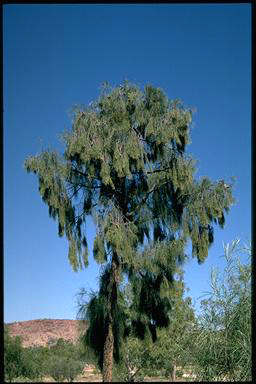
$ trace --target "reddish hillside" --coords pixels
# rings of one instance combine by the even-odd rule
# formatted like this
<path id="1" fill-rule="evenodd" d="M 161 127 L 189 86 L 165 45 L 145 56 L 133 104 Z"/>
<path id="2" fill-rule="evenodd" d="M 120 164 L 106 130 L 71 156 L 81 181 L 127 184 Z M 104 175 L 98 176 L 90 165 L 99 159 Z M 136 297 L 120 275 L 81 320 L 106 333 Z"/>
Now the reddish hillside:
<path id="1" fill-rule="evenodd" d="M 65 320 L 44 319 L 40 320 L 32 320 L 28 321 L 5 324 L 8 328 L 11 336 L 22 336 L 22 344 L 24 347 L 37 346 L 45 346 L 54 344 L 60 337 L 68 341 L 75 342 L 80 335 L 79 329 L 87 329 L 87 322 L 85 323 L 78 320 Z"/>

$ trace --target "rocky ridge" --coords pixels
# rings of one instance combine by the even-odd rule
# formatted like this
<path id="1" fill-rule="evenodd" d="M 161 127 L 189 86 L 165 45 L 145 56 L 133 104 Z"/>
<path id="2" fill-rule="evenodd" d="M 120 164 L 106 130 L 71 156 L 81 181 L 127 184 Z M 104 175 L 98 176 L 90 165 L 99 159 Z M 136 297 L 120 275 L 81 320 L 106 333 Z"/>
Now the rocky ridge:
<path id="1" fill-rule="evenodd" d="M 22 347 L 43 346 L 49 346 L 55 344 L 60 337 L 67 341 L 74 343 L 76 342 L 80 334 L 81 329 L 85 331 L 88 327 L 88 323 L 77 320 L 55 319 L 41 319 L 37 320 L 33 320 L 18 322 L 4 324 L 9 330 L 10 336 L 21 336 L 22 340 Z"/>

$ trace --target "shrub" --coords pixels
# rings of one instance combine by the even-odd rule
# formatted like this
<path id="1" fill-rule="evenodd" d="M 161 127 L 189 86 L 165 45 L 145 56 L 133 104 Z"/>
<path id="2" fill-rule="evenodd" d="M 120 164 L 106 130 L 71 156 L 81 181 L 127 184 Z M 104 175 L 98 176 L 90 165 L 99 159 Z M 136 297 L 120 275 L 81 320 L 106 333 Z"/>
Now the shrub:
<path id="1" fill-rule="evenodd" d="M 59 381 L 60 382 L 64 380 L 65 361 L 61 358 L 56 356 L 54 358 L 53 356 L 50 362 L 49 361 L 48 369 L 48 373 L 55 381 Z"/>
<path id="2" fill-rule="evenodd" d="M 228 379 L 232 381 L 251 381 L 251 355 L 252 351 L 251 336 L 251 249 L 247 247 L 247 251 L 249 258 L 248 263 L 242 264 L 239 257 L 235 257 L 236 253 L 245 249 L 238 248 L 239 240 L 235 240 L 228 244 L 224 245 L 226 267 L 222 276 L 215 268 L 211 275 L 211 291 L 208 295 L 207 299 L 201 302 L 203 311 L 199 323 L 199 332 L 194 343 L 195 347 L 194 351 L 195 363 L 197 371 L 197 378 L 204 381 Z"/>
<path id="3" fill-rule="evenodd" d="M 14 339 L 10 336 L 7 328 L 5 328 L 4 331 L 4 376 L 7 381 L 12 382 L 14 378 L 16 378 L 22 375 L 23 368 L 22 349 L 21 342 L 21 338 L 17 336 Z"/>
<path id="4" fill-rule="evenodd" d="M 71 382 L 80 374 L 82 373 L 84 365 L 81 361 L 70 358 L 57 356 L 53 356 L 48 366 L 48 374 L 56 381 L 60 382 L 64 380 Z"/>

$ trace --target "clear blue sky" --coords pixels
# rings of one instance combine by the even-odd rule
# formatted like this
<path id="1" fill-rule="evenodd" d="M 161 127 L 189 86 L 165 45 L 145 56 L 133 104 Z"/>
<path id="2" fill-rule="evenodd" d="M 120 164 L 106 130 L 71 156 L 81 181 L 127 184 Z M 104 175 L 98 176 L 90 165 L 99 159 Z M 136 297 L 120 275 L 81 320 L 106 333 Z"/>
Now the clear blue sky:
<path id="1" fill-rule="evenodd" d="M 68 244 L 65 238 L 58 238 L 57 223 L 48 217 L 48 208 L 39 197 L 37 177 L 24 171 L 23 163 L 27 155 L 39 153 L 42 148 L 64 150 L 57 136 L 72 124 L 67 111 L 75 104 L 87 104 L 98 97 L 101 84 L 106 80 L 115 86 L 127 79 L 143 87 L 148 83 L 163 89 L 170 98 L 181 98 L 187 106 L 197 108 L 191 133 L 192 144 L 187 149 L 199 160 L 197 177 L 208 175 L 212 180 L 227 179 L 231 176 L 237 176 L 234 194 L 238 201 L 227 217 L 225 229 L 215 229 L 215 242 L 204 265 L 198 265 L 194 258 L 185 267 L 185 283 L 191 289 L 189 293 L 195 301 L 209 286 L 211 265 L 221 265 L 219 257 L 223 252 L 222 241 L 229 242 L 238 236 L 245 241 L 251 238 L 251 6 L 247 4 L 176 4 L 94 5 L 85 4 L 81 5 L 3 5 L 4 111 L 4 321 L 9 322 L 43 318 L 73 319 L 76 315 L 76 295 L 81 287 L 97 288 L 98 268 L 91 255 L 89 268 L 74 274 L 68 262 Z M 88 221 L 87 231 L 90 251 L 95 231 L 91 221 Z"/>

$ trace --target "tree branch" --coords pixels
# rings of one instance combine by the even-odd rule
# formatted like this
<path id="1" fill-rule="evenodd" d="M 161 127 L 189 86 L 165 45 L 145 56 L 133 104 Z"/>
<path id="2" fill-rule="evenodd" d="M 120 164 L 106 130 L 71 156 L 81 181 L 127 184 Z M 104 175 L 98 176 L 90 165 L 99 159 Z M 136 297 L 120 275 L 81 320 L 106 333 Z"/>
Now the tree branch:
<path id="1" fill-rule="evenodd" d="M 161 172 L 165 172 L 173 167 L 170 167 L 172 166 L 165 168 L 161 169 L 157 169 L 153 171 L 147 171 L 146 174 L 151 174 Z"/>
<path id="2" fill-rule="evenodd" d="M 74 192 L 71 197 L 68 198 L 71 200 L 73 198 L 76 193 L 78 193 L 78 192 L 82 187 L 82 185 L 79 185 L 78 189 L 75 191 Z M 73 187 L 74 189 L 74 184 Z"/>
<path id="3" fill-rule="evenodd" d="M 80 215 L 75 216 L 74 220 L 75 218 L 76 222 L 78 218 L 86 214 L 84 210 Z M 91 208 L 93 208 L 98 205 L 98 203 L 94 203 L 96 204 L 93 204 Z"/>
<path id="4" fill-rule="evenodd" d="M 169 182 L 169 180 L 167 181 L 162 184 L 158 186 L 154 186 L 154 188 L 153 188 L 149 191 L 147 193 L 145 197 L 137 206 L 132 212 L 127 213 L 127 216 L 131 216 L 133 214 L 141 208 L 144 203 L 145 205 L 147 198 L 148 200 L 149 195 L 156 190 L 157 190 L 161 187 Z"/>
<path id="5" fill-rule="evenodd" d="M 133 379 L 138 372 L 143 368 L 141 367 L 137 368 L 137 369 L 132 375 L 131 377 L 130 375 L 130 381 L 133 381 Z"/>
<path id="6" fill-rule="evenodd" d="M 79 170 L 75 168 L 71 168 L 72 171 L 85 177 L 86 178 L 88 178 L 89 176 L 85 173 L 81 171 L 79 171 Z M 97 178 L 95 178 L 90 176 L 91 179 L 95 180 L 99 180 L 98 181 L 100 180 Z"/>

